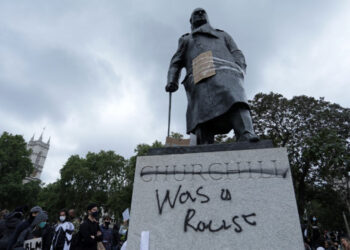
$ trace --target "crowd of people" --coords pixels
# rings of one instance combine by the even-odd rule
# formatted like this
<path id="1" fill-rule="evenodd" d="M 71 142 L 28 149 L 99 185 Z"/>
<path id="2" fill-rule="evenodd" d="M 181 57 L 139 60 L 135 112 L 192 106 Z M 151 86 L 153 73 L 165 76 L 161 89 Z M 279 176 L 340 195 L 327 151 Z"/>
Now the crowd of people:
<path id="1" fill-rule="evenodd" d="M 340 231 L 328 231 L 326 230 L 322 231 L 320 227 L 316 218 L 312 217 L 309 221 L 310 223 L 305 222 L 302 226 L 302 231 L 304 239 L 305 250 L 350 250 L 350 239 L 346 236 L 344 232 Z"/>
<path id="2" fill-rule="evenodd" d="M 41 207 L 37 206 L 32 207 L 27 213 L 27 207 L 17 207 L 14 211 L 10 212 L 6 210 L 1 211 L 0 218 L 0 250 L 25 250 L 25 242 L 35 239 L 41 239 L 41 250 L 121 250 L 125 247 L 126 243 L 128 225 L 128 221 L 124 221 L 122 225 L 116 222 L 112 226 L 112 218 L 105 214 L 101 220 L 99 217 L 99 209 L 97 204 L 89 204 L 86 210 L 86 214 L 84 219 L 76 215 L 74 209 L 67 210 L 63 209 L 58 212 L 54 223 L 50 223 L 48 215 Z"/>
<path id="3" fill-rule="evenodd" d="M 123 250 L 126 248 L 128 228 L 128 221 L 124 221 L 121 225 L 117 222 L 113 222 L 111 216 L 105 215 L 100 220 L 98 204 L 88 204 L 84 219 L 79 216 L 77 216 L 74 209 L 67 210 L 63 209 L 58 212 L 56 218 L 52 218 L 55 222 L 50 224 L 48 214 L 41 207 L 37 206 L 32 207 L 28 212 L 26 206 L 17 208 L 11 212 L 3 209 L 0 213 L 0 250 L 25 250 L 24 244 L 29 240 L 40 239 L 41 250 Z M 333 231 L 332 232 L 326 231 L 322 232 L 315 217 L 309 223 L 305 222 L 302 226 L 302 231 L 304 238 L 305 250 L 350 250 L 350 241 L 343 232 Z"/>

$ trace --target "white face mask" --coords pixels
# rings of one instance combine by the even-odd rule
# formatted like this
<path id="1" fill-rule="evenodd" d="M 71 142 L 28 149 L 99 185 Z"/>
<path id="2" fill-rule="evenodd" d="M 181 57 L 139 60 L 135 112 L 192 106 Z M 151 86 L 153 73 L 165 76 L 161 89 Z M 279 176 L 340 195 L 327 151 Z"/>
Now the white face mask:
<path id="1" fill-rule="evenodd" d="M 67 216 L 60 216 L 59 218 L 61 222 L 65 221 L 66 217 Z"/>

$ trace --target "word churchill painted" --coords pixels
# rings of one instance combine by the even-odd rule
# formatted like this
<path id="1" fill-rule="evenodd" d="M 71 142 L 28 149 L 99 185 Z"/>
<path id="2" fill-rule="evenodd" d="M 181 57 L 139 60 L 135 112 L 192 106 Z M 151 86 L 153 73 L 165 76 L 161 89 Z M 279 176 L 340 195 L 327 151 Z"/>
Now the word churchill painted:
<path id="1" fill-rule="evenodd" d="M 267 162 L 261 161 L 246 161 L 224 162 L 215 162 L 207 164 L 195 163 L 191 163 L 178 165 L 152 166 L 143 166 L 140 173 L 141 180 L 145 182 L 174 180 L 178 182 L 186 180 L 185 176 L 189 176 L 188 180 L 194 180 L 196 176 L 202 180 L 206 181 L 209 180 L 219 181 L 220 180 L 231 179 L 232 176 L 236 176 L 236 178 L 286 178 L 289 168 L 280 169 L 275 159 Z"/>

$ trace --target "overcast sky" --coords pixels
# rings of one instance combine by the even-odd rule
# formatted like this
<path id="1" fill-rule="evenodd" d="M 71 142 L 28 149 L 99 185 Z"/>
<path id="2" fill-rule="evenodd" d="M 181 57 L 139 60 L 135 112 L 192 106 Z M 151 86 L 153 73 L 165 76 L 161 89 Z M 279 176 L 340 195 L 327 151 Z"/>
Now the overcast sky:
<path id="1" fill-rule="evenodd" d="M 21 134 L 28 141 L 35 132 L 37 138 L 45 126 L 44 141 L 51 135 L 51 145 L 42 176 L 44 183 L 50 183 L 59 178 L 59 171 L 70 155 L 77 154 L 84 156 L 88 151 L 112 150 L 125 157 L 133 155 L 135 146 L 140 143 L 151 143 L 157 139 L 164 142 L 167 130 L 168 95 L 164 90 L 169 62 L 177 47 L 178 39 L 181 35 L 190 31 L 189 17 L 195 7 L 206 8 L 212 27 L 222 29 L 229 33 L 245 55 L 248 67 L 245 85 L 249 100 L 258 92 L 278 92 L 289 98 L 295 95 L 320 97 L 350 108 L 349 92 L 350 66 L 350 1 L 273 1 L 265 0 L 247 1 L 243 0 L 229 1 L 152 1 L 86 0 L 28 1 L 2 0 L 0 4 L 0 133 L 7 131 L 13 134 Z M 172 130 L 185 134 L 185 116 L 187 100 L 184 89 L 180 88 L 173 96 Z"/>

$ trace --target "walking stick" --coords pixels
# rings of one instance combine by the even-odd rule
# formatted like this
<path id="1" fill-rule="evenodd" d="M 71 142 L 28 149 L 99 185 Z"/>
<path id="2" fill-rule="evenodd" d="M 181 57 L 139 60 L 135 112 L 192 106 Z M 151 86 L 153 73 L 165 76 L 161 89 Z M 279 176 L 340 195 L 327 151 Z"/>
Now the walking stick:
<path id="1" fill-rule="evenodd" d="M 172 93 L 170 91 L 169 94 L 169 103 L 168 118 L 168 126 L 167 137 L 171 136 L 170 135 L 170 128 L 171 112 L 171 107 L 172 99 L 171 101 L 172 97 Z"/>

